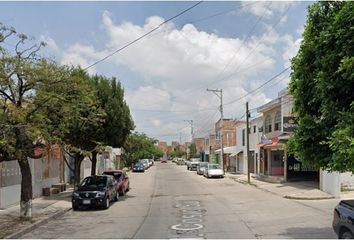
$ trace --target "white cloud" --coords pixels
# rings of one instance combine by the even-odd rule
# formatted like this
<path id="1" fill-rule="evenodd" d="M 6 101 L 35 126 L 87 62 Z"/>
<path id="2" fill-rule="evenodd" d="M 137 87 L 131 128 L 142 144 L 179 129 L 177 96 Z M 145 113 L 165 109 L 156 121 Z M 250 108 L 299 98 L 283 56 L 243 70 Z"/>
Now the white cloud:
<path id="1" fill-rule="evenodd" d="M 65 50 L 62 54 L 62 58 L 61 63 L 64 64 L 72 65 L 76 66 L 80 66 L 84 68 L 90 65 L 105 56 L 105 53 L 96 51 L 94 47 L 90 45 L 85 45 L 77 43 L 76 43 Z M 91 74 L 92 74 L 96 73 L 96 69 L 97 68 L 93 67 L 87 70 Z"/>
<path id="2" fill-rule="evenodd" d="M 46 43 L 47 47 L 54 51 L 58 52 L 59 50 L 59 48 L 57 44 L 54 39 L 53 40 L 50 36 L 42 35 L 40 37 L 40 41 L 42 41 Z"/>
<path id="3" fill-rule="evenodd" d="M 279 14 L 283 13 L 292 5 L 299 4 L 295 1 L 290 2 L 282 1 L 275 1 L 271 2 L 267 1 L 260 1 L 262 2 L 257 2 L 253 4 L 251 4 L 247 2 L 241 2 L 242 8 L 243 6 L 243 11 L 248 12 L 256 16 L 262 16 L 267 19 L 269 19 Z M 286 19 L 282 19 L 282 21 L 286 21 Z"/>
<path id="4" fill-rule="evenodd" d="M 152 34 L 101 63 L 103 69 L 106 64 L 128 69 L 141 76 L 139 86 L 134 89 L 125 89 L 126 98 L 129 105 L 139 131 L 143 131 L 156 136 L 182 132 L 187 137 L 190 131 L 185 128 L 185 119 L 195 119 L 195 128 L 199 130 L 199 134 L 208 135 L 205 131 L 213 127 L 215 120 L 219 118 L 217 111 L 220 101 L 212 92 L 207 92 L 205 88 L 222 88 L 224 92 L 224 103 L 230 102 L 246 94 L 261 84 L 265 74 L 271 73 L 275 65 L 279 48 L 286 46 L 286 50 L 281 57 L 291 56 L 295 50 L 290 50 L 294 41 L 290 35 L 280 35 L 273 29 L 267 27 L 267 33 L 258 37 L 252 37 L 249 41 L 244 43 L 240 38 L 227 38 L 218 36 L 216 32 L 210 33 L 197 29 L 193 24 L 187 24 L 178 30 L 174 24 L 169 23 Z M 107 50 L 100 51 L 90 45 L 76 43 L 62 51 L 62 63 L 87 66 L 149 31 L 163 22 L 163 18 L 156 16 L 148 17 L 142 27 L 129 22 L 114 23 L 112 13 L 104 11 L 102 17 L 102 28 L 108 37 L 106 45 Z M 261 91 L 240 101 L 225 106 L 225 117 L 237 118 L 243 114 L 245 102 L 249 101 L 251 107 L 259 106 L 270 100 Z M 286 4 L 271 3 L 272 7 L 267 16 L 286 9 Z M 269 3 L 254 4 L 262 10 L 262 6 L 266 7 Z M 96 73 L 95 67 L 90 69 L 90 73 Z M 253 14 L 260 10 L 253 10 Z M 178 140 L 178 135 L 173 137 Z"/>

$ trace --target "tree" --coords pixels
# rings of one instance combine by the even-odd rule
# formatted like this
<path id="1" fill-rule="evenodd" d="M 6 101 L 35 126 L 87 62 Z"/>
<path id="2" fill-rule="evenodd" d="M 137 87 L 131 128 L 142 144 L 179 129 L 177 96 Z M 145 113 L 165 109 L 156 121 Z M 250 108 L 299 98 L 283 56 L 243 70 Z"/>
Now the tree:
<path id="1" fill-rule="evenodd" d="M 185 154 L 186 153 L 179 148 L 175 149 L 177 150 L 171 152 L 170 155 L 172 157 L 179 157 L 179 158 L 184 156 Z"/>
<path id="2" fill-rule="evenodd" d="M 354 17 L 354 2 L 319 2 L 310 6 L 308 10 L 308 17 L 303 36 L 303 40 L 298 53 L 292 60 L 292 73 L 290 85 L 290 90 L 295 99 L 294 107 L 299 125 L 289 143 L 290 150 L 296 154 L 304 161 L 316 167 L 323 167 L 330 170 L 347 171 L 354 171 L 353 144 L 353 127 L 354 75 L 354 31 L 353 27 Z"/>
<path id="3" fill-rule="evenodd" d="M 126 142 L 124 143 L 123 148 L 124 149 L 126 165 L 130 166 L 135 163 L 140 159 L 148 158 L 152 158 L 157 156 L 161 156 L 164 154 L 156 147 L 157 140 L 150 138 L 143 133 L 139 133 L 135 132 L 129 136 Z"/>
<path id="4" fill-rule="evenodd" d="M 199 157 L 197 154 L 197 150 L 196 145 L 195 143 L 191 143 L 188 148 L 189 148 L 189 152 L 190 158 L 194 158 Z"/>
<path id="5" fill-rule="evenodd" d="M 99 101 L 90 81 L 90 76 L 86 72 L 79 68 L 75 68 L 72 72 L 70 77 L 74 83 L 72 87 L 76 93 L 70 97 L 70 107 L 66 109 L 67 111 L 62 120 L 65 124 L 66 128 L 63 132 L 61 140 L 65 147 L 75 159 L 74 170 L 75 184 L 79 183 L 80 179 L 80 171 L 82 162 L 86 156 L 90 156 L 91 152 L 97 149 L 97 147 L 100 143 L 101 137 L 100 135 L 103 131 L 103 125 L 105 124 L 106 114 Z"/>
<path id="6" fill-rule="evenodd" d="M 134 128 L 134 123 L 131 117 L 129 107 L 124 99 L 124 91 L 120 83 L 114 78 L 110 79 L 103 76 L 95 76 L 90 78 L 94 89 L 96 89 L 96 93 L 99 103 L 101 107 L 106 113 L 104 122 L 101 128 L 98 129 L 97 136 L 98 137 L 97 141 L 102 145 L 108 145 L 114 147 L 121 147 L 126 140 L 129 135 Z M 92 156 L 92 162 L 91 175 L 95 175 L 96 171 L 97 153 L 98 153 L 99 145 L 98 147 L 91 152 Z"/>
<path id="7" fill-rule="evenodd" d="M 42 147 L 47 143 L 52 127 L 47 121 L 47 117 L 44 110 L 46 106 L 50 105 L 55 102 L 62 102 L 63 97 L 56 93 L 47 91 L 48 85 L 54 89 L 64 84 L 67 76 L 67 68 L 58 66 L 39 56 L 38 52 L 45 45 L 44 43 L 34 44 L 23 34 L 17 34 L 15 29 L 4 26 L 0 22 L 0 52 L 1 56 L 0 61 L 0 120 L 1 124 L 0 131 L 0 161 L 18 160 L 19 165 L 22 177 L 21 184 L 20 217 L 26 219 L 31 219 L 31 202 L 33 197 L 32 188 L 32 176 L 28 158 L 37 158 L 42 157 L 34 154 L 36 147 Z M 4 49 L 4 42 L 13 37 L 16 44 L 13 50 Z"/>

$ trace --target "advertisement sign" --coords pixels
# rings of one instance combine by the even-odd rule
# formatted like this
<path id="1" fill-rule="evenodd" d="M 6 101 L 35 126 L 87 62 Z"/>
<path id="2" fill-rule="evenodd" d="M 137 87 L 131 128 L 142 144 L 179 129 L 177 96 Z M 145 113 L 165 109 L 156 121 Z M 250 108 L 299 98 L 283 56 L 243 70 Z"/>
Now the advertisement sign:
<path id="1" fill-rule="evenodd" d="M 283 117 L 283 132 L 293 132 L 296 127 L 297 129 L 298 125 L 296 122 L 294 117 L 292 116 L 288 117 Z"/>

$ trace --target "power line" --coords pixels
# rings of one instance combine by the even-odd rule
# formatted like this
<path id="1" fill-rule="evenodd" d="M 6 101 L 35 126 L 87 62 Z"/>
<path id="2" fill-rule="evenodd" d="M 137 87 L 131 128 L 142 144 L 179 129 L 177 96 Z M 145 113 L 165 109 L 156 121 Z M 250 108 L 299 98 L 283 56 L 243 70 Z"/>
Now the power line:
<path id="1" fill-rule="evenodd" d="M 139 37 L 123 46 L 99 60 L 84 68 L 83 70 L 86 70 L 109 58 L 110 57 L 123 50 L 126 48 L 142 39 L 152 33 L 158 29 L 162 26 L 174 19 L 180 16 L 194 8 L 203 2 L 204 1 L 199 1 L 199 2 L 186 9 L 170 18 L 166 20 L 160 24 L 156 27 Z"/>
<path id="2" fill-rule="evenodd" d="M 246 94 L 230 102 L 223 104 L 226 105 L 232 104 L 248 96 L 254 92 L 258 90 L 270 82 L 274 80 L 279 76 L 281 75 L 289 69 L 290 69 L 291 66 L 290 66 L 286 68 L 282 70 L 282 71 L 271 78 L 264 83 L 259 86 Z"/>
<path id="3" fill-rule="evenodd" d="M 222 80 L 220 78 L 225 71 L 230 65 L 231 64 L 238 53 L 243 46 L 245 42 L 249 39 L 259 23 L 261 21 L 265 14 L 267 9 L 265 9 L 263 15 L 258 18 L 256 22 L 247 34 L 246 38 L 243 40 L 239 48 L 235 51 L 233 55 L 229 60 L 224 66 L 222 70 L 217 74 L 216 79 L 209 84 L 207 85 L 209 86 L 220 80 Z M 197 88 L 186 90 L 191 93 L 192 91 L 197 90 L 202 88 L 204 87 L 197 87 Z M 186 95 L 186 93 L 176 96 L 172 97 L 175 98 L 176 98 L 180 96 Z"/>

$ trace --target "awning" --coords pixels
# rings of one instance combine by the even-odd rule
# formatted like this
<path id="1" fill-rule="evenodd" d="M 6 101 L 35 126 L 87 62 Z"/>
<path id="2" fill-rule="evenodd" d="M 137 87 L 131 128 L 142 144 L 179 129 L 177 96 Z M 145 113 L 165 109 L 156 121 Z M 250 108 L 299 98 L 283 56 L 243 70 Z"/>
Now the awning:
<path id="1" fill-rule="evenodd" d="M 239 151 L 234 153 L 230 155 L 230 157 L 234 157 L 241 153 L 242 152 L 244 151 L 242 150 Z"/>
<path id="2" fill-rule="evenodd" d="M 238 152 L 242 151 L 244 147 L 238 146 L 232 146 L 230 147 L 225 147 L 223 148 L 224 152 L 224 154 L 231 154 L 231 155 L 235 153 L 237 154 Z M 217 154 L 221 153 L 221 149 L 217 149 L 216 151 L 215 149 L 215 153 L 219 153 Z"/>
<path id="3" fill-rule="evenodd" d="M 273 137 L 275 138 L 269 138 L 269 143 L 263 143 L 261 142 L 257 144 L 257 147 L 274 147 L 279 145 L 279 138 L 277 137 Z"/>

